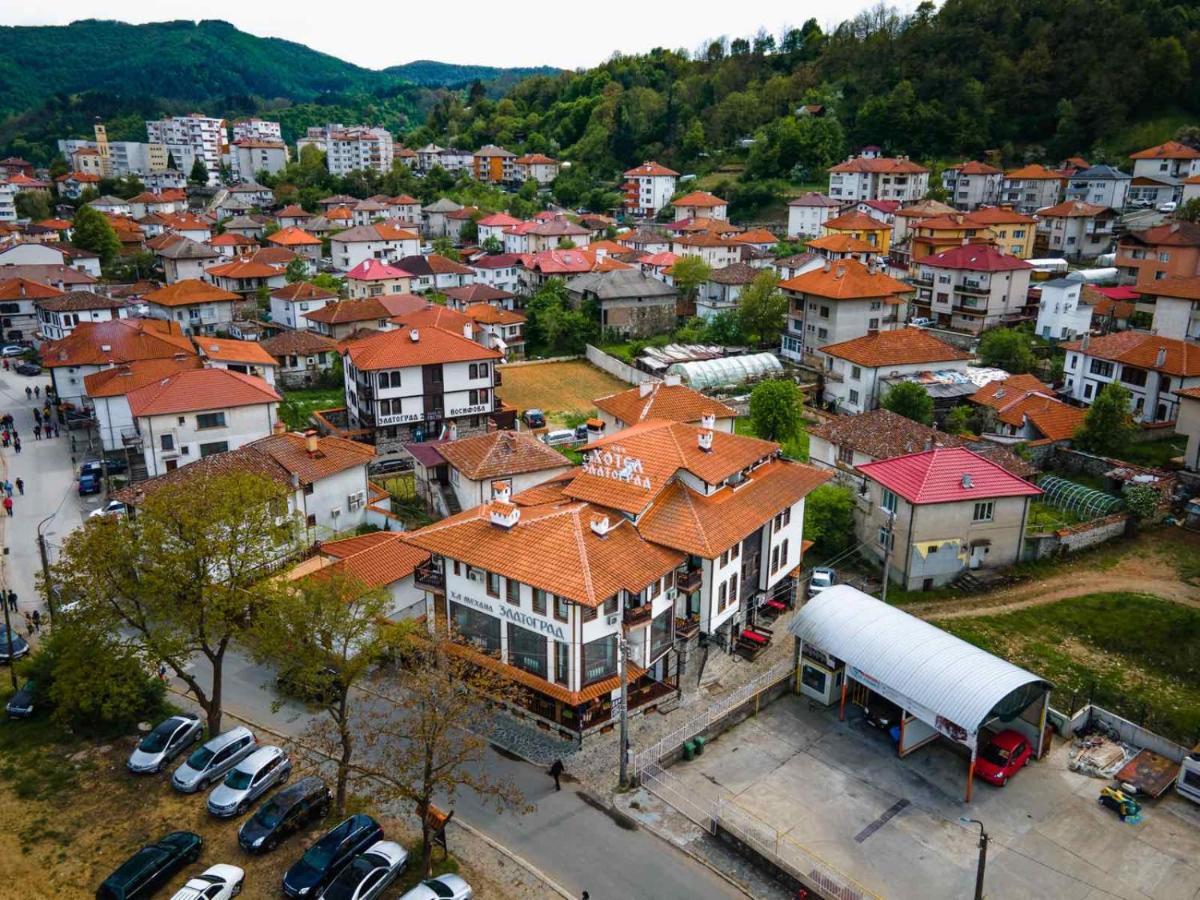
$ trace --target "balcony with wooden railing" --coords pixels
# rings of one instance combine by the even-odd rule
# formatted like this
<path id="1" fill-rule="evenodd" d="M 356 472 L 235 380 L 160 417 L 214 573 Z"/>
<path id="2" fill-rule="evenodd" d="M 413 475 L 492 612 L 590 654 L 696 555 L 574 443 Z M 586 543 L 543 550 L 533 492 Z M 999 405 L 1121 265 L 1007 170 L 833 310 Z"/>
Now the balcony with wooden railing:
<path id="1" fill-rule="evenodd" d="M 445 591 L 445 574 L 441 564 L 431 560 L 419 565 L 414 571 L 414 584 L 424 589 L 439 593 Z"/>
<path id="2" fill-rule="evenodd" d="M 675 583 L 677 589 L 686 593 L 697 590 L 702 586 L 703 574 L 702 569 L 698 568 L 692 569 L 680 569 L 676 570 Z"/>
<path id="3" fill-rule="evenodd" d="M 640 626 L 649 622 L 652 617 L 652 608 L 650 602 L 640 606 L 634 607 L 627 607 L 624 611 L 624 624 L 627 628 Z"/>

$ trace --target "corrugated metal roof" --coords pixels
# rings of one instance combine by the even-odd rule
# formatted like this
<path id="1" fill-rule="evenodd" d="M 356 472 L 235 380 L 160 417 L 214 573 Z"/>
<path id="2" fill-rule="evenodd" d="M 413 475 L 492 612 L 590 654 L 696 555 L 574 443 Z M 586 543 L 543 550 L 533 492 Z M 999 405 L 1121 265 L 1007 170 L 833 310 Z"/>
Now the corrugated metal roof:
<path id="1" fill-rule="evenodd" d="M 974 734 L 985 723 L 992 709 L 1014 691 L 1026 685 L 1039 683 L 1050 687 L 1043 679 L 901 610 L 849 586 L 840 584 L 822 591 L 799 610 L 788 630 L 796 637 L 873 676 L 886 686 Z"/>

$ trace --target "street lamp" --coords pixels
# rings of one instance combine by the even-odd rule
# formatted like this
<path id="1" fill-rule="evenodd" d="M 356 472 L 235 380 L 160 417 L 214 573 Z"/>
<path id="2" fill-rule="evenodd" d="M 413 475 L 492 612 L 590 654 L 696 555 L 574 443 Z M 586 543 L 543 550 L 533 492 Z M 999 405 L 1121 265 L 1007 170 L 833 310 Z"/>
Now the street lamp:
<path id="1" fill-rule="evenodd" d="M 980 834 L 978 847 L 979 853 L 977 868 L 975 892 L 974 896 L 975 900 L 983 900 L 983 889 L 985 873 L 987 850 L 989 837 L 982 822 L 978 820 L 965 817 L 959 817 L 959 821 L 964 824 L 975 824 L 979 826 Z"/>

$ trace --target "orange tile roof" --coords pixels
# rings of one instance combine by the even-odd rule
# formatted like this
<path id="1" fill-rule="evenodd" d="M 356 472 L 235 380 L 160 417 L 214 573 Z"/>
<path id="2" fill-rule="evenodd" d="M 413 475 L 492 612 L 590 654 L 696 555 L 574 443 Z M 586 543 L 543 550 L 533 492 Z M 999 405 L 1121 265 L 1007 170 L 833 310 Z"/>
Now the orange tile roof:
<path id="1" fill-rule="evenodd" d="M 703 415 L 711 415 L 718 419 L 736 417 L 736 411 L 724 404 L 686 386 L 656 382 L 646 395 L 637 387 L 595 399 L 593 402 L 598 409 L 629 425 L 652 419 L 698 424 Z"/>
<path id="2" fill-rule="evenodd" d="M 281 246 L 318 246 L 322 243 L 320 239 L 297 227 L 292 226 L 269 235 L 266 239 L 269 243 Z"/>
<path id="3" fill-rule="evenodd" d="M 639 166 L 625 171 L 624 175 L 628 177 L 649 176 L 673 176 L 677 177 L 680 174 L 654 161 L 647 161 Z"/>
<path id="4" fill-rule="evenodd" d="M 196 411 L 225 409 L 236 407 L 280 402 L 280 395 L 261 378 L 216 368 L 181 371 L 127 394 L 130 409 L 135 417 L 171 414 Z"/>
<path id="5" fill-rule="evenodd" d="M 726 201 L 708 192 L 702 191 L 693 191 L 671 202 L 674 207 L 689 207 L 710 208 L 728 205 Z"/>
<path id="6" fill-rule="evenodd" d="M 499 351 L 488 349 L 457 332 L 444 330 L 436 327 L 417 328 L 418 340 L 412 341 L 409 328 L 378 333 L 353 342 L 342 351 L 349 356 L 355 367 L 362 371 L 403 368 L 414 366 L 476 360 L 493 360 L 503 358 Z"/>
<path id="7" fill-rule="evenodd" d="M 1018 224 L 1033 224 L 1036 220 L 1032 217 L 1019 213 L 1008 207 L 980 207 L 970 213 L 972 220 L 983 225 Z"/>
<path id="8" fill-rule="evenodd" d="M 249 259 L 239 259 L 229 263 L 213 266 L 206 270 L 206 274 L 212 276 L 235 279 L 252 278 L 266 278 L 277 277 L 283 274 L 282 270 L 266 263 Z"/>
<path id="9" fill-rule="evenodd" d="M 276 218 L 311 218 L 313 214 L 305 210 L 300 206 L 296 204 L 292 204 L 285 207 L 275 214 Z"/>
<path id="10" fill-rule="evenodd" d="M 1192 300 L 1200 300 L 1200 275 L 1190 277 L 1173 277 L 1154 282 L 1152 286 L 1145 288 L 1134 288 L 1136 292 L 1146 296 L 1163 297 Z"/>
<path id="11" fill-rule="evenodd" d="M 247 446 L 269 457 L 291 474 L 297 476 L 302 483 L 312 483 L 330 475 L 352 468 L 365 465 L 375 456 L 375 449 L 369 445 L 332 435 L 318 436 L 317 441 L 317 450 L 315 454 L 308 453 L 306 435 L 296 432 L 285 432 L 281 434 L 272 434 L 252 442 Z"/>
<path id="12" fill-rule="evenodd" d="M 982 386 L 968 398 L 973 402 L 999 410 L 1010 403 L 1015 396 L 1022 396 L 1031 392 L 1044 392 L 1049 393 L 1053 390 L 1031 374 L 1015 374 L 1006 379 L 992 381 Z"/>
<path id="13" fill-rule="evenodd" d="M 648 540 L 709 559 L 713 559 L 761 526 L 766 520 L 802 499 L 816 487 L 832 478 L 832 472 L 820 470 L 808 465 L 777 459 L 754 470 L 736 491 L 727 489 L 705 496 L 692 490 L 680 481 L 673 482 L 656 500 L 650 511 L 642 517 L 637 529 Z"/>
<path id="14" fill-rule="evenodd" d="M 1015 180 L 1046 180 L 1051 179 L 1062 180 L 1063 176 L 1061 172 L 1049 169 L 1042 164 L 1031 164 L 1005 173 L 1006 179 Z"/>
<path id="15" fill-rule="evenodd" d="M 966 360 L 971 360 L 971 354 L 959 350 L 935 338 L 923 329 L 909 327 L 897 330 L 884 331 L 820 348 L 820 352 L 870 368 L 900 365 Z"/>
<path id="16" fill-rule="evenodd" d="M 846 233 L 838 233 L 823 236 L 809 240 L 806 245 L 809 250 L 820 250 L 833 253 L 879 253 L 881 248 Z"/>
<path id="17" fill-rule="evenodd" d="M 907 159 L 879 157 L 875 158 L 858 157 L 833 166 L 827 170 L 831 173 L 851 173 L 856 172 L 886 174 L 913 174 L 928 173 L 928 169 Z"/>
<path id="18" fill-rule="evenodd" d="M 898 217 L 915 218 L 924 218 L 952 214 L 956 211 L 946 204 L 939 201 L 927 199 L 915 202 L 909 206 L 898 209 L 894 214 Z"/>
<path id="19" fill-rule="evenodd" d="M 277 360 L 287 356 L 299 356 L 317 353 L 338 351 L 338 344 L 332 339 L 309 330 L 286 330 L 261 341 L 261 346 Z"/>
<path id="20" fill-rule="evenodd" d="M 1170 375 L 1191 377 L 1200 376 L 1200 344 L 1141 332 L 1124 331 L 1089 339 L 1088 347 L 1084 350 L 1082 341 L 1074 341 L 1062 345 L 1064 349 L 1077 351 L 1087 356 L 1105 359 L 1136 367 L 1160 371 Z M 1165 350 L 1165 359 L 1162 365 L 1158 365 L 1159 349 Z"/>
<path id="21" fill-rule="evenodd" d="M 857 230 L 884 231 L 890 230 L 890 226 L 864 213 L 856 210 L 827 220 L 823 223 L 823 227 L 830 230 L 841 231 Z"/>
<path id="22" fill-rule="evenodd" d="M 1091 204 L 1076 200 L 1069 200 L 1062 203 L 1037 210 L 1037 215 L 1041 217 L 1056 218 L 1070 218 L 1093 217 L 1110 209 L 1103 205 Z"/>
<path id="23" fill-rule="evenodd" d="M 430 553 L 408 543 L 401 532 L 375 532 L 368 534 L 320 543 L 319 554 L 337 560 L 333 564 L 316 571 L 329 574 L 336 573 L 360 583 L 369 589 L 382 588 L 413 574 L 415 569 L 430 558 Z"/>
<path id="24" fill-rule="evenodd" d="M 562 454 L 526 432 L 501 430 L 435 445 L 437 452 L 452 466 L 473 482 L 489 478 L 572 467 L 572 463 Z"/>
<path id="25" fill-rule="evenodd" d="M 462 335 L 466 326 L 470 326 L 474 334 L 474 323 L 466 314 L 442 305 L 427 303 L 415 309 L 402 310 L 389 320 L 406 328 L 419 328 L 434 327 Z"/>
<path id="26" fill-rule="evenodd" d="M 1062 402 L 1051 396 L 1034 392 L 1030 392 L 999 410 L 998 418 L 1006 424 L 1016 427 L 1022 427 L 1026 418 L 1048 440 L 1058 441 L 1072 439 L 1084 422 L 1086 411 Z"/>
<path id="27" fill-rule="evenodd" d="M 168 376 L 187 369 L 198 369 L 203 367 L 202 361 L 196 356 L 181 355 L 177 357 L 138 360 L 104 369 L 84 377 L 85 394 L 92 398 L 122 396 L 132 391 L 159 381 Z"/>
<path id="28" fill-rule="evenodd" d="M 987 175 L 1002 174 L 1002 170 L 988 164 L 977 161 L 969 161 L 959 165 L 950 167 L 965 175 Z"/>
<path id="29" fill-rule="evenodd" d="M 1200 400 L 1200 386 L 1181 389 L 1175 391 L 1176 396 Z"/>
<path id="30" fill-rule="evenodd" d="M 205 242 L 210 246 L 216 247 L 219 246 L 252 247 L 255 245 L 255 240 L 233 232 L 227 232 L 222 234 L 214 236 Z"/>
<path id="31" fill-rule="evenodd" d="M 64 339 L 43 344 L 41 355 L 44 366 L 51 368 L 87 365 L 105 365 L 147 359 L 160 359 L 173 357 L 179 354 L 194 356 L 196 352 L 190 340 L 181 333 L 178 324 L 167 320 L 130 318 L 109 320 L 102 322 L 82 322 Z"/>
<path id="32" fill-rule="evenodd" d="M 288 284 L 271 292 L 269 296 L 291 302 L 321 300 L 332 300 L 337 299 L 337 294 L 305 281 Z"/>
<path id="33" fill-rule="evenodd" d="M 1200 158 L 1200 151 L 1185 144 L 1173 140 L 1130 154 L 1130 158 L 1135 160 L 1142 159 L 1193 159 Z"/>
<path id="34" fill-rule="evenodd" d="M 610 513 L 610 530 L 603 537 L 594 533 L 589 525 L 594 515 L 605 515 L 605 511 L 585 503 L 576 502 L 555 506 L 521 507 L 519 521 L 509 530 L 491 523 L 488 503 L 408 534 L 408 541 L 419 548 L 490 571 L 596 609 L 619 590 L 639 591 L 679 565 L 685 559 L 683 553 L 645 541 L 631 523 Z"/>
<path id="35" fill-rule="evenodd" d="M 216 361 L 277 366 L 277 361 L 258 342 L 212 337 L 195 337 L 195 341 L 200 351 L 206 358 Z"/>
<path id="36" fill-rule="evenodd" d="M 240 302 L 241 296 L 220 288 L 208 282 L 197 279 L 186 279 L 145 294 L 143 299 L 156 305 L 173 308 L 193 304 L 219 302 Z"/>
<path id="37" fill-rule="evenodd" d="M 325 323 L 329 325 L 376 320 L 386 320 L 392 315 L 376 297 L 356 300 L 343 300 L 327 303 L 319 309 L 304 315 L 309 321 Z"/>
<path id="38" fill-rule="evenodd" d="M 24 278 L 11 278 L 0 281 L 0 300 L 39 299 L 46 299 L 59 296 L 64 292 L 45 284 Z"/>
<path id="39" fill-rule="evenodd" d="M 523 314 L 484 303 L 471 304 L 463 311 L 466 316 L 478 323 L 493 325 L 511 325 L 524 323 L 527 319 Z"/>
<path id="40" fill-rule="evenodd" d="M 770 231 L 764 228 L 757 228 L 737 235 L 732 239 L 740 243 L 761 244 L 769 244 L 773 245 L 779 242 L 780 239 Z"/>
<path id="41" fill-rule="evenodd" d="M 830 299 L 845 300 L 880 298 L 891 298 L 897 295 L 911 293 L 912 287 L 879 271 L 873 272 L 864 264 L 854 259 L 844 259 L 830 262 L 827 268 L 815 269 L 779 283 L 781 289 Z"/>

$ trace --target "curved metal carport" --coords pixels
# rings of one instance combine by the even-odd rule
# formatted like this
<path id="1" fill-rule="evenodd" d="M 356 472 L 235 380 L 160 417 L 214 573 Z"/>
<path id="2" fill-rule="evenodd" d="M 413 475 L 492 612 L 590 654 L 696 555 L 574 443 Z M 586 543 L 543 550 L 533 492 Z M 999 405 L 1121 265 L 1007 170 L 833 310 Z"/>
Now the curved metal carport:
<path id="1" fill-rule="evenodd" d="M 800 608 L 788 629 L 797 639 L 797 661 L 803 661 L 807 647 L 811 658 L 832 659 L 834 667 L 845 666 L 841 684 L 841 714 L 844 718 L 848 681 L 853 680 L 890 701 L 932 730 L 928 741 L 940 734 L 968 747 L 971 755 L 965 799 L 970 801 L 980 730 L 998 719 L 1024 732 L 1041 755 L 1051 685 L 1041 678 L 916 617 L 849 586 L 840 584 L 824 590 Z M 1022 716 L 1037 705 L 1035 722 Z"/>

